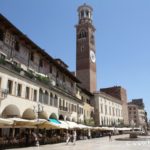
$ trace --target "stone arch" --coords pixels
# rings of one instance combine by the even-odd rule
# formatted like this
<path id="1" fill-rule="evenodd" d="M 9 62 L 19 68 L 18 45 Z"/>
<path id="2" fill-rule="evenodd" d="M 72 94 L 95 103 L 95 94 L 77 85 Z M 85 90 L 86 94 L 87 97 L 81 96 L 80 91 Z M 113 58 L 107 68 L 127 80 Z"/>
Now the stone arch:
<path id="1" fill-rule="evenodd" d="M 35 119 L 36 118 L 34 110 L 30 108 L 26 109 L 23 113 L 22 118 L 27 119 Z"/>
<path id="2" fill-rule="evenodd" d="M 39 113 L 39 118 L 42 119 L 46 119 L 47 121 L 48 117 L 48 116 L 46 112 L 44 111 L 43 111 Z"/>
<path id="3" fill-rule="evenodd" d="M 62 114 L 60 115 L 59 116 L 59 120 L 64 120 L 64 116 Z"/>
<path id="4" fill-rule="evenodd" d="M 11 105 L 6 106 L 2 113 L 2 117 L 8 118 L 17 117 L 21 117 L 19 108 L 15 105 L 11 104 Z"/>
<path id="5" fill-rule="evenodd" d="M 57 115 L 55 113 L 51 113 L 50 117 L 49 118 L 53 119 L 57 119 Z"/>

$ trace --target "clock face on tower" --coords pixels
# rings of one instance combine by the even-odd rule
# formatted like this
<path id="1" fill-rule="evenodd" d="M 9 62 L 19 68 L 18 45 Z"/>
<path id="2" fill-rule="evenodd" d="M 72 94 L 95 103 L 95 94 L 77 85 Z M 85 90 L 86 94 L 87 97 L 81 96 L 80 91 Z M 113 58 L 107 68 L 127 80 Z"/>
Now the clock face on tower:
<path id="1" fill-rule="evenodd" d="M 90 50 L 90 58 L 93 63 L 97 62 L 96 61 L 95 52 L 94 54 L 93 50 Z"/>

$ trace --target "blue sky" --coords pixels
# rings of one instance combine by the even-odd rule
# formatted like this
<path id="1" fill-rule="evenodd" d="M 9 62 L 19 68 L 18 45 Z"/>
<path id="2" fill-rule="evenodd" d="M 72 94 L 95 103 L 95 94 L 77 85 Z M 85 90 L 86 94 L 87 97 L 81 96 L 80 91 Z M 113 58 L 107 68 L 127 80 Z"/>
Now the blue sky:
<path id="1" fill-rule="evenodd" d="M 120 85 L 127 90 L 128 99 L 130 100 L 134 98 L 143 98 L 146 106 L 146 109 L 150 116 L 150 66 L 149 68 L 150 60 L 150 0 L 37 0 L 0 0 L 0 12 L 6 17 L 18 28 L 41 47 L 47 51 L 52 57 L 61 58 L 64 62 L 68 64 L 71 71 L 75 70 L 75 66 L 76 60 L 75 56 L 76 52 L 75 30 L 74 26 L 78 23 L 77 8 L 80 4 L 86 3 L 92 6 L 94 10 L 93 15 L 93 23 L 96 29 L 96 52 L 97 74 L 97 89 L 111 86 Z"/>

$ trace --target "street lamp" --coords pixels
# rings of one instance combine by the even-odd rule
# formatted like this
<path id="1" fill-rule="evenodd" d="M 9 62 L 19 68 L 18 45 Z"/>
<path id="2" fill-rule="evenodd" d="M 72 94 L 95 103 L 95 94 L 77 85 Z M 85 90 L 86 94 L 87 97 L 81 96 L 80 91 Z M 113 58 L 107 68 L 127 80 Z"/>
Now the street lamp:
<path id="1" fill-rule="evenodd" d="M 37 122 L 39 122 L 39 114 L 43 112 L 44 108 L 39 102 L 38 102 L 36 106 L 33 106 L 33 110 L 35 114 Z M 39 146 L 39 137 L 38 139 L 39 131 L 39 127 L 37 123 L 37 135 L 36 146 Z"/>

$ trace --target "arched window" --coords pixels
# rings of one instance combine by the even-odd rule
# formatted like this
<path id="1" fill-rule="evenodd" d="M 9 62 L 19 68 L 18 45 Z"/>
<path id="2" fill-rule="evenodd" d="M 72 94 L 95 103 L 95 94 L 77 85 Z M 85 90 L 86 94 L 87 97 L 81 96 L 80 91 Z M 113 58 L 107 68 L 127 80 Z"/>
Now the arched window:
<path id="1" fill-rule="evenodd" d="M 59 115 L 59 120 L 64 120 L 64 116 L 63 115 Z"/>
<path id="2" fill-rule="evenodd" d="M 57 107 L 58 107 L 58 99 L 57 95 L 55 95 L 54 102 L 54 106 Z"/>
<path id="3" fill-rule="evenodd" d="M 78 37 L 79 39 L 84 38 L 88 37 L 87 36 L 87 35 L 86 31 L 82 30 L 79 34 Z"/>
<path id="4" fill-rule="evenodd" d="M 48 104 L 48 93 L 49 92 L 45 91 L 44 98 L 44 104 Z"/>
<path id="5" fill-rule="evenodd" d="M 53 106 L 53 95 L 54 94 L 50 93 L 50 105 Z"/>
<path id="6" fill-rule="evenodd" d="M 39 102 L 43 103 L 43 92 L 41 88 L 39 91 Z"/>
<path id="7" fill-rule="evenodd" d="M 61 97 L 59 100 L 59 107 L 61 107 L 62 106 L 61 101 Z"/>
<path id="8" fill-rule="evenodd" d="M 81 18 L 85 17 L 84 16 L 84 11 L 81 11 Z"/>
<path id="9" fill-rule="evenodd" d="M 89 17 L 89 11 L 86 11 L 86 17 Z"/>

